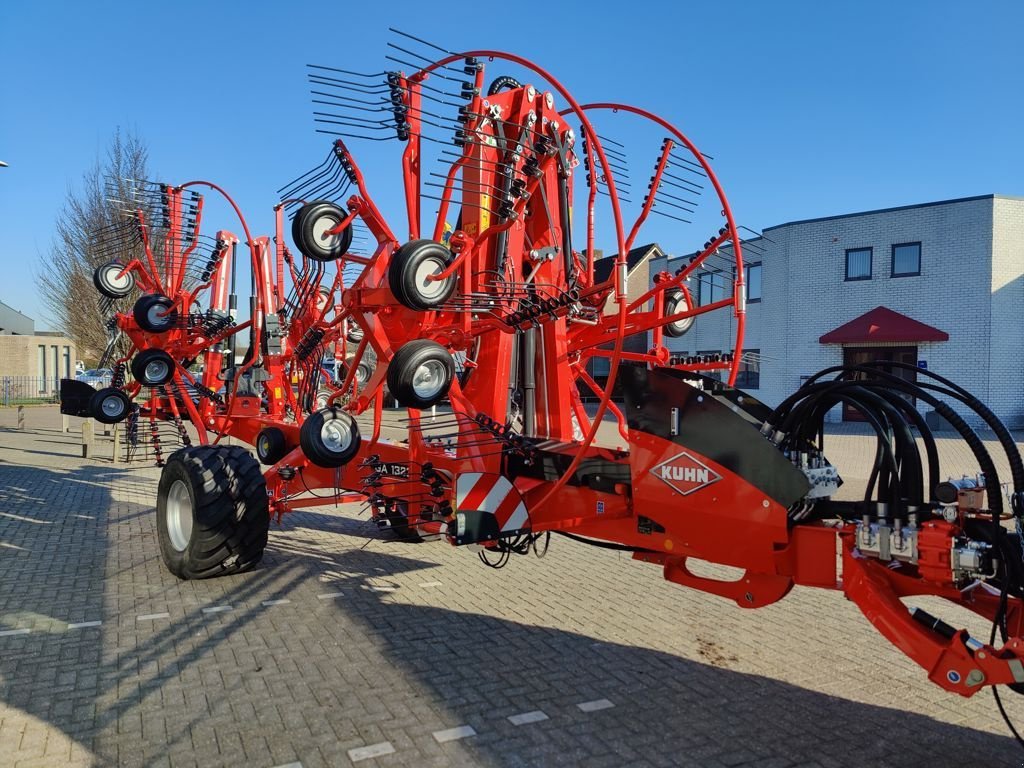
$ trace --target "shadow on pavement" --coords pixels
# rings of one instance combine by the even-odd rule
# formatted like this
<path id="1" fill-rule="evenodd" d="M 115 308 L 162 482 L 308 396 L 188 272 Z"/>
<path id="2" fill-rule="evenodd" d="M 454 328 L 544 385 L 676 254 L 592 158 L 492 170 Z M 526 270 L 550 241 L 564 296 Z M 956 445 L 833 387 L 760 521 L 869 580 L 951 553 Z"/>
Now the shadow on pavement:
<path id="1" fill-rule="evenodd" d="M 0 714 L 13 708 L 47 723 L 91 751 L 99 763 L 127 765 L 192 764 L 273 766 L 299 759 L 305 767 L 347 764 L 347 748 L 391 740 L 397 751 L 376 764 L 515 766 L 554 765 L 818 765 L 834 765 L 947 766 L 1020 764 L 1013 740 L 910 713 L 834 697 L 764 677 L 728 670 L 726 657 L 705 664 L 653 650 L 604 642 L 581 634 L 474 613 L 402 602 L 385 590 L 387 577 L 438 568 L 436 563 L 418 559 L 419 546 L 379 541 L 371 548 L 334 551 L 306 529 L 355 536 L 375 535 L 364 521 L 308 512 L 295 514 L 287 535 L 273 535 L 264 566 L 249 574 L 204 582 L 179 583 L 162 570 L 146 506 L 111 498 L 110 485 L 123 480 L 127 470 L 93 466 L 65 472 L 9 465 L 0 468 L 0 513 L 0 541 L 21 549 L 0 549 L 0 631 L 29 620 L 36 629 L 29 635 L 0 637 Z M 437 745 L 430 731 L 462 724 L 472 725 L 478 735 L 449 745 Z M 507 716 L 540 709 L 551 718 L 522 728 L 511 725 Z M 103 617 L 103 627 L 62 632 L 60 622 Z M 137 614 L 163 601 L 171 615 L 164 620 L 140 621 Z M 575 704 L 607 698 L 615 707 L 585 714 Z M 342 592 L 342 600 L 319 600 L 309 586 Z M 266 608 L 263 600 L 294 600 L 294 606 Z M 213 604 L 233 607 L 212 617 L 201 610 Z"/>

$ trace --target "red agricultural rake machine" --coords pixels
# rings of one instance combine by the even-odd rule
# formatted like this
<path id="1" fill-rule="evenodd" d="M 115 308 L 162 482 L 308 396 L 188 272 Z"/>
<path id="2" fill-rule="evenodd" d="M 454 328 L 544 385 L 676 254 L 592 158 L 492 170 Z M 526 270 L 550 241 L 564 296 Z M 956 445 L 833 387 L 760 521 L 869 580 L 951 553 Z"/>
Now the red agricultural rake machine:
<path id="1" fill-rule="evenodd" d="M 159 487 L 157 525 L 164 562 L 180 578 L 201 578 L 246 570 L 261 560 L 270 521 L 298 508 L 363 498 L 376 519 L 402 536 L 439 538 L 474 549 L 489 566 L 547 547 L 552 533 L 627 552 L 662 569 L 665 578 L 755 608 L 774 603 L 798 584 L 843 591 L 879 630 L 947 690 L 969 697 L 985 686 L 1024 684 L 1021 599 L 1024 575 L 1020 530 L 1024 467 L 1011 436 L 986 407 L 958 386 L 929 372 L 916 384 L 874 365 L 823 370 L 773 410 L 733 385 L 740 367 L 745 315 L 743 240 L 708 158 L 670 122 L 629 104 L 577 102 L 554 77 L 522 58 L 492 50 L 427 56 L 393 45 L 394 51 L 424 62 L 374 76 L 315 66 L 310 75 L 320 129 L 338 135 L 324 163 L 282 190 L 273 237 L 254 236 L 236 206 L 242 234 L 202 235 L 203 187 L 224 194 L 213 184 L 118 183 L 127 218 L 104 236 L 128 239 L 139 257 L 98 267 L 94 283 L 110 303 L 112 333 L 130 340 L 131 353 L 112 359 L 116 380 L 79 407 L 104 422 L 127 421 L 138 431 L 170 423 L 186 446 L 167 457 Z M 720 221 L 683 267 L 637 287 L 627 280 L 629 255 L 652 215 L 684 222 L 703 195 Z M 876 461 L 862 499 L 846 503 L 832 499 L 842 480 L 823 452 L 825 413 L 841 402 L 857 407 L 878 435 Z M 349 144 L 387 139 L 399 144 L 405 209 L 399 225 L 384 216 Z M 958 430 L 973 452 L 984 479 L 977 487 L 942 481 L 933 435 L 906 395 L 928 402 Z M 624 150 L 594 127 L 627 118 L 658 130 L 647 189 L 636 203 L 628 198 Z M 664 345 L 712 312 L 730 316 L 732 354 L 676 359 Z M 992 621 L 994 637 L 981 641 L 903 602 L 918 595 L 941 596 Z M 1007 510 L 994 462 L 975 432 L 946 402 L 957 401 L 996 431 L 1014 476 Z M 713 265 L 729 278 L 722 297 L 699 303 L 689 287 Z M 690 568 L 695 558 L 744 569 L 736 581 L 712 579 Z M 383 412 L 392 400 L 405 409 L 401 439 L 382 434 Z M 534 81 L 485 77 L 485 59 L 519 67 Z M 594 257 L 598 225 L 613 235 L 617 256 L 602 264 Z M 249 276 L 248 312 L 237 308 L 239 264 Z M 245 449 L 220 444 L 225 435 L 254 445 L 264 472 Z M 608 380 L 598 383 L 587 366 L 594 358 L 608 361 Z M 425 422 L 422 411 L 444 402 L 442 421 Z M 596 408 L 586 408 L 581 392 L 596 397 Z M 641 352 L 626 339 L 647 339 Z"/>

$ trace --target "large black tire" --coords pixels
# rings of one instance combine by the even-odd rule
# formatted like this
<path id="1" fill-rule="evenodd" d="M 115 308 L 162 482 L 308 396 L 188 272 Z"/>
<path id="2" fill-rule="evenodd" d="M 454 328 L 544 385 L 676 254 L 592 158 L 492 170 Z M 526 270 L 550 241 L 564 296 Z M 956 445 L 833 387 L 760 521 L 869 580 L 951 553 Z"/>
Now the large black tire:
<path id="1" fill-rule="evenodd" d="M 276 427 L 266 427 L 258 434 L 255 446 L 258 459 L 263 465 L 273 465 L 282 459 L 289 451 L 285 435 L 282 430 Z"/>
<path id="2" fill-rule="evenodd" d="M 453 260 L 452 254 L 444 245 L 432 240 L 421 239 L 408 242 L 392 255 L 388 268 L 389 285 L 397 300 L 406 307 L 417 310 L 430 310 L 446 302 L 455 291 L 457 280 L 455 274 L 441 281 L 431 281 L 427 277 L 441 273 Z"/>
<path id="3" fill-rule="evenodd" d="M 173 377 L 176 367 L 174 360 L 168 353 L 160 349 L 145 349 L 133 357 L 130 364 L 132 374 L 136 380 L 144 386 L 151 387 L 160 386 L 170 381 Z"/>
<path id="4" fill-rule="evenodd" d="M 258 463 L 245 449 L 237 446 L 196 446 L 181 449 L 170 456 L 160 476 L 157 503 L 157 529 L 161 558 L 170 572 L 182 579 L 199 579 L 238 573 L 252 569 L 261 561 L 268 539 L 269 513 L 265 482 Z"/>
<path id="5" fill-rule="evenodd" d="M 135 287 L 135 279 L 134 274 L 130 272 L 126 273 L 119 278 L 118 276 L 124 268 L 119 262 L 113 261 L 96 267 L 93 277 L 94 284 L 98 291 L 105 296 L 116 299 L 128 296 Z"/>
<path id="6" fill-rule="evenodd" d="M 664 316 L 667 317 L 690 308 L 684 293 L 680 289 L 667 292 L 664 298 Z M 680 337 L 690 330 L 696 319 L 696 315 L 663 325 L 665 335 L 672 337 Z"/>
<path id="7" fill-rule="evenodd" d="M 331 406 L 315 412 L 304 421 L 300 430 L 300 444 L 306 457 L 315 465 L 326 468 L 337 468 L 351 461 L 359 451 L 361 438 L 358 426 L 354 418 L 339 406 Z"/>
<path id="8" fill-rule="evenodd" d="M 150 333 L 161 333 L 172 329 L 177 321 L 177 310 L 166 314 L 173 306 L 172 300 L 160 294 L 147 294 L 140 297 L 136 302 L 133 308 L 133 315 L 136 322 L 143 331 Z"/>
<path id="9" fill-rule="evenodd" d="M 112 424 L 120 422 L 127 418 L 131 411 L 131 400 L 125 392 L 115 387 L 107 387 L 99 390 L 92 396 L 89 402 L 89 410 L 93 418 L 103 424 Z"/>
<path id="10" fill-rule="evenodd" d="M 347 217 L 347 213 L 341 208 L 333 203 L 321 200 L 309 203 L 300 208 L 293 219 L 292 234 L 295 245 L 303 254 L 314 261 L 323 262 L 334 261 L 347 253 L 353 238 L 352 226 L 348 226 L 339 233 L 324 240 L 323 234 L 336 226 Z"/>
<path id="11" fill-rule="evenodd" d="M 397 351 L 388 365 L 387 384 L 391 393 L 403 407 L 421 409 L 433 406 L 445 399 L 455 375 L 455 366 L 451 354 L 439 344 L 431 340 L 419 339 L 408 342 Z"/>

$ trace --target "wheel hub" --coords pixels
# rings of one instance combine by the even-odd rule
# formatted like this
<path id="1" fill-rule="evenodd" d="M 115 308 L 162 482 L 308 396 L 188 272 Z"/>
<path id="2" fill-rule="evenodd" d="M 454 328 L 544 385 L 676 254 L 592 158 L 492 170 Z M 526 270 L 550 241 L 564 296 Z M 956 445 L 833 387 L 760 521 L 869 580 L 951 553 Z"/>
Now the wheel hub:
<path id="1" fill-rule="evenodd" d="M 342 453 L 347 449 L 351 442 L 352 437 L 350 428 L 339 419 L 333 419 L 325 422 L 320 432 L 321 441 L 328 450 L 335 453 Z"/>
<path id="2" fill-rule="evenodd" d="M 124 410 L 124 405 L 121 399 L 115 396 L 111 396 L 104 399 L 101 404 L 101 409 L 104 415 L 110 418 L 115 418 L 120 416 Z"/>
<path id="3" fill-rule="evenodd" d="M 413 378 L 412 386 L 415 393 L 421 399 L 428 400 L 440 394 L 445 384 L 446 376 L 445 366 L 439 361 L 435 360 L 428 360 L 417 368 Z"/>
<path id="4" fill-rule="evenodd" d="M 444 294 L 448 280 L 430 280 L 429 277 L 440 274 L 446 267 L 443 261 L 437 258 L 426 258 L 416 267 L 415 276 L 415 282 L 422 297 L 427 300 L 432 300 Z"/>
<path id="5" fill-rule="evenodd" d="M 312 225 L 314 240 L 320 243 L 323 248 L 330 250 L 334 248 L 339 242 L 341 237 L 341 233 L 330 235 L 326 234 L 339 224 L 340 220 L 331 215 L 327 214 L 319 217 L 314 221 Z"/>
<path id="6" fill-rule="evenodd" d="M 183 480 L 175 480 L 168 493 L 165 516 L 170 543 L 176 551 L 183 552 L 187 547 L 191 536 L 193 524 L 193 506 L 187 483 Z"/>
<path id="7" fill-rule="evenodd" d="M 144 370 L 145 378 L 150 382 L 159 382 L 164 380 L 168 377 L 169 369 L 167 363 L 161 360 L 156 360 L 147 364 Z"/>

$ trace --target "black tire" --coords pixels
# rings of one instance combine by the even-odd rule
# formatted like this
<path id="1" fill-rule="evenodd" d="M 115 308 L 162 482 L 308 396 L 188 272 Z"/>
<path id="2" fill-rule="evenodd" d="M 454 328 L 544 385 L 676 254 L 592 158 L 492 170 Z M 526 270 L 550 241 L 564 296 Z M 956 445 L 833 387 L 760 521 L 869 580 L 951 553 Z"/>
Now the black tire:
<path id="1" fill-rule="evenodd" d="M 353 320 L 350 319 L 346 321 L 346 338 L 349 343 L 357 344 L 362 341 L 364 334 L 363 328 Z"/>
<path id="2" fill-rule="evenodd" d="M 157 529 L 161 558 L 170 572 L 182 579 L 200 579 L 238 573 L 252 569 L 261 561 L 268 539 L 269 513 L 265 482 L 258 463 L 245 449 L 237 446 L 195 446 L 181 449 L 170 456 L 160 476 L 157 503 Z"/>
<path id="3" fill-rule="evenodd" d="M 115 387 L 108 387 L 98 390 L 89 400 L 89 411 L 94 419 L 104 424 L 115 424 L 127 418 L 131 411 L 131 400 L 125 392 Z"/>
<path id="4" fill-rule="evenodd" d="M 685 294 L 679 290 L 674 290 L 666 293 L 664 300 L 664 316 L 668 317 L 679 312 L 691 308 L 686 300 Z M 696 316 L 692 316 L 670 323 L 663 325 L 665 335 L 676 338 L 681 337 L 690 330 L 696 320 Z"/>
<path id="5" fill-rule="evenodd" d="M 305 204 L 296 214 L 292 223 L 292 234 L 295 245 L 306 257 L 319 262 L 328 262 L 336 260 L 348 252 L 353 237 L 352 226 L 348 226 L 338 234 L 325 240 L 321 235 L 345 219 L 348 215 L 343 209 L 331 202 L 322 200 Z"/>
<path id="6" fill-rule="evenodd" d="M 266 427 L 258 434 L 255 446 L 258 459 L 263 465 L 273 465 L 282 459 L 289 451 L 287 441 L 283 431 L 275 427 Z"/>
<path id="7" fill-rule="evenodd" d="M 94 272 L 93 279 L 94 285 L 102 295 L 115 299 L 127 297 L 135 288 L 135 278 L 133 273 L 129 272 L 118 278 L 118 274 L 124 269 L 123 265 L 115 261 L 98 266 Z"/>
<path id="8" fill-rule="evenodd" d="M 170 330 L 176 324 L 178 315 L 177 310 L 164 314 L 174 306 L 172 300 L 160 294 L 147 294 L 140 297 L 136 302 L 133 309 L 133 315 L 136 322 L 143 331 L 151 333 L 160 333 Z"/>
<path id="9" fill-rule="evenodd" d="M 315 393 L 313 405 L 313 410 L 318 411 L 328 407 L 328 401 L 333 394 L 334 390 L 330 389 L 320 389 Z"/>
<path id="10" fill-rule="evenodd" d="M 354 418 L 338 406 L 333 406 L 316 411 L 304 421 L 300 430 L 300 444 L 305 455 L 314 465 L 326 468 L 337 468 L 349 462 L 359 451 L 361 440 L 359 429 Z"/>
<path id="11" fill-rule="evenodd" d="M 455 274 L 442 281 L 429 281 L 427 277 L 441 272 L 450 264 L 453 258 L 448 248 L 436 241 L 422 239 L 408 242 L 392 255 L 388 268 L 389 285 L 397 300 L 406 307 L 417 310 L 430 310 L 446 302 L 455 291 L 457 279 Z"/>
<path id="12" fill-rule="evenodd" d="M 431 340 L 419 339 L 407 343 L 398 350 L 388 365 L 387 376 L 387 385 L 395 399 L 404 407 L 421 409 L 433 406 L 445 399 L 455 375 L 455 366 L 451 354 L 439 344 Z"/>
<path id="13" fill-rule="evenodd" d="M 140 352 L 131 359 L 130 367 L 133 377 L 144 386 L 153 387 L 165 384 L 172 379 L 176 368 L 175 362 L 168 353 L 160 349 L 147 349 Z"/>

